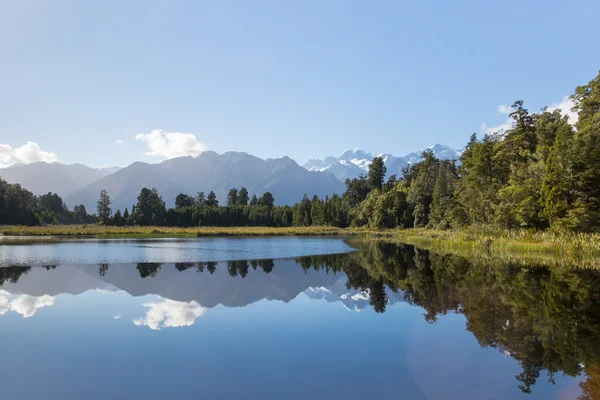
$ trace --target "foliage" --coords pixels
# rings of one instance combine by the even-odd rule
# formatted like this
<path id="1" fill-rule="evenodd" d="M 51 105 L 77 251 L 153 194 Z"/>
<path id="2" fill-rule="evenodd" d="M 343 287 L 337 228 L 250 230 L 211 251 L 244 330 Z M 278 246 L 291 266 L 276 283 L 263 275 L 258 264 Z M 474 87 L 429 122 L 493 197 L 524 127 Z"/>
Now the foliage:
<path id="1" fill-rule="evenodd" d="M 110 196 L 103 190 L 97 205 L 98 219 L 102 224 L 174 226 L 260 226 L 277 227 L 321 225 L 339 227 L 363 227 L 376 230 L 399 228 L 461 229 L 465 227 L 485 225 L 512 230 L 525 229 L 600 233 L 600 105 L 600 73 L 586 85 L 577 87 L 571 98 L 578 116 L 575 126 L 557 110 L 550 112 L 545 108 L 539 113 L 530 113 L 520 99 L 514 103 L 510 115 L 513 124 L 508 130 L 485 135 L 481 140 L 473 134 L 458 160 L 439 160 L 430 149 L 421 153 L 422 161 L 405 166 L 400 177 L 393 175 L 385 182 L 386 166 L 382 157 L 375 157 L 370 164 L 367 175 L 345 181 L 345 193 L 321 199 L 308 193 L 294 206 L 278 206 L 271 192 L 255 193 L 250 199 L 247 188 L 230 188 L 224 207 L 220 205 L 215 192 L 199 192 L 196 198 L 183 193 L 177 196 L 174 207 L 169 210 L 156 189 L 143 188 L 128 217 L 118 211 L 112 219 Z M 37 197 L 19 186 L 0 181 L 0 224 L 21 224 L 25 225 L 87 223 L 95 221 L 80 204 L 71 213 L 60 197 L 51 193 Z"/>
<path id="2" fill-rule="evenodd" d="M 112 202 L 109 196 L 106 191 L 107 190 L 102 190 L 100 194 L 100 199 L 98 200 L 97 207 L 98 216 L 101 222 L 106 225 L 110 223 L 110 217 L 112 213 L 110 206 Z"/>

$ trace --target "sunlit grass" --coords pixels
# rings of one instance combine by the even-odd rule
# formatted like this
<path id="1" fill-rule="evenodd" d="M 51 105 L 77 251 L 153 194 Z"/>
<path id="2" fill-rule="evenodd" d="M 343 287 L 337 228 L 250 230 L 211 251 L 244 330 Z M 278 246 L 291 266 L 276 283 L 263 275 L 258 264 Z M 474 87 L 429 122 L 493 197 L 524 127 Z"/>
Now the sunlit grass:
<path id="1" fill-rule="evenodd" d="M 0 233 L 6 236 L 71 236 L 94 237 L 194 237 L 239 236 L 348 236 L 379 237 L 417 246 L 437 253 L 454 254 L 474 259 L 497 259 L 514 262 L 550 265 L 574 265 L 587 268 L 600 268 L 600 235 L 566 232 L 555 232 L 520 229 L 516 230 L 508 230 L 485 226 L 474 226 L 458 230 L 409 229 L 401 230 L 375 230 L 359 228 L 341 228 L 321 226 L 276 228 L 272 227 L 195 227 L 183 228 L 175 227 L 137 226 L 117 227 L 89 224 L 91 225 L 54 225 L 27 227 L 23 226 L 8 226 L 0 227 Z"/>
<path id="2" fill-rule="evenodd" d="M 510 230 L 496 228 L 488 226 L 474 226 L 459 230 L 449 230 L 445 231 L 424 229 L 415 229 L 398 231 L 395 236 L 396 240 L 435 252 L 461 255 L 470 258 L 495 258 L 513 262 L 532 263 L 547 265 L 564 265 L 577 266 L 583 268 L 600 268 L 600 235 L 583 233 L 540 231 L 524 229 Z"/>
<path id="3" fill-rule="evenodd" d="M 7 226 L 0 228 L 0 232 L 6 236 L 92 236 L 96 237 L 103 236 L 143 236 L 152 237 L 156 236 L 175 237 L 233 236 L 305 236 L 309 235 L 320 236 L 339 236 L 351 234 L 355 231 L 332 227 L 287 227 L 283 228 L 267 227 L 191 227 L 187 228 L 173 227 L 141 226 L 130 226 L 122 227 L 95 225 L 53 225 L 29 227 L 25 226 Z"/>

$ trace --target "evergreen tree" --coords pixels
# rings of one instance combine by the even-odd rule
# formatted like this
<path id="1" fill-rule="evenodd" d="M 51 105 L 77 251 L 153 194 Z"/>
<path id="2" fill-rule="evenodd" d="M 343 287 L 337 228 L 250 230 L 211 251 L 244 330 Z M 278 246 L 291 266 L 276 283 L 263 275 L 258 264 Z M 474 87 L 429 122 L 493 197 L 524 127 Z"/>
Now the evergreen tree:
<path id="1" fill-rule="evenodd" d="M 141 225 L 160 225 L 164 224 L 166 211 L 165 204 L 156 188 L 148 189 L 143 187 L 137 199 L 138 201 L 135 207 L 135 218 L 137 223 Z"/>
<path id="2" fill-rule="evenodd" d="M 107 190 L 102 190 L 100 194 L 100 198 L 97 203 L 97 208 L 98 216 L 101 222 L 106 225 L 109 222 L 112 211 L 110 205 L 112 202 L 109 196 L 106 191 Z"/>
<path id="3" fill-rule="evenodd" d="M 264 193 L 258 201 L 258 204 L 261 205 L 269 207 L 273 207 L 274 205 L 274 199 L 273 195 L 269 192 L 268 191 Z"/>
<path id="4" fill-rule="evenodd" d="M 120 209 L 118 209 L 115 213 L 112 219 L 112 224 L 116 226 L 122 226 L 123 224 L 123 217 L 122 217 Z"/>
<path id="5" fill-rule="evenodd" d="M 561 125 L 557 127 L 555 139 L 553 145 L 550 147 L 546 163 L 546 171 L 543 181 L 541 191 L 541 198 L 542 212 L 544 216 L 549 222 L 551 227 L 568 227 L 569 223 L 566 219 L 567 213 L 572 206 L 575 200 L 573 164 L 573 136 L 574 132 L 570 124 L 565 121 Z"/>
<path id="6" fill-rule="evenodd" d="M 82 205 L 75 206 L 73 210 L 73 217 L 77 224 L 78 223 L 87 223 L 91 221 L 92 220 L 91 216 L 89 216 L 86 209 L 84 205 L 80 204 Z"/>
<path id="7" fill-rule="evenodd" d="M 218 202 L 217 197 L 214 191 L 210 191 L 210 192 L 207 197 L 205 203 L 206 206 L 210 207 L 214 207 L 218 206 L 219 203 Z"/>
<path id="8" fill-rule="evenodd" d="M 249 198 L 248 192 L 246 188 L 244 187 L 243 187 L 239 190 L 237 198 L 237 204 L 242 206 L 246 206 L 248 204 Z"/>
<path id="9" fill-rule="evenodd" d="M 350 179 L 345 180 L 346 189 L 343 195 L 343 199 L 349 208 L 352 209 L 356 208 L 361 202 L 365 200 L 367 196 L 370 191 L 369 183 L 364 175 L 362 175 L 358 178 Z"/>
<path id="10" fill-rule="evenodd" d="M 205 193 L 203 192 L 198 192 L 197 195 L 196 200 L 196 204 L 200 206 L 201 206 L 205 205 L 206 199 Z"/>
<path id="11" fill-rule="evenodd" d="M 311 212 L 312 206 L 311 202 L 305 193 L 302 200 L 294 206 L 294 210 L 293 223 L 294 226 L 311 226 Z"/>
<path id="12" fill-rule="evenodd" d="M 368 175 L 368 181 L 370 189 L 376 189 L 381 190 L 383 185 L 387 169 L 385 165 L 382 157 L 375 157 L 369 166 Z"/>
<path id="13" fill-rule="evenodd" d="M 473 134 L 460 159 L 461 165 L 458 172 L 462 178 L 456 193 L 457 199 L 465 214 L 465 223 L 493 223 L 495 216 L 495 210 L 498 203 L 498 192 L 503 185 L 505 177 L 503 165 L 497 161 L 495 149 L 496 144 L 501 138 L 496 135 L 486 135 L 480 143 L 477 139 Z"/>
<path id="14" fill-rule="evenodd" d="M 256 195 L 253 195 L 253 196 L 250 201 L 250 206 L 256 206 L 258 203 L 258 199 Z"/>
<path id="15" fill-rule="evenodd" d="M 176 208 L 180 208 L 191 207 L 194 205 L 194 201 L 193 197 L 187 195 L 182 193 L 181 193 L 176 196 L 175 204 Z"/>
<path id="16" fill-rule="evenodd" d="M 311 207 L 310 216 L 312 225 L 324 225 L 324 215 L 323 204 L 317 195 L 314 195 L 311 202 Z"/>
<path id="17" fill-rule="evenodd" d="M 456 178 L 454 163 L 449 161 L 440 161 L 439 164 L 435 185 L 433 191 L 429 225 L 438 228 L 446 229 L 450 227 L 450 214 L 453 207 L 456 207 L 453 200 L 454 194 L 454 182 Z"/>
<path id="18" fill-rule="evenodd" d="M 577 131 L 574 137 L 572 154 L 573 164 L 574 202 L 567 212 L 568 226 L 576 230 L 595 232 L 600 231 L 600 167 L 600 109 L 600 73 L 586 85 L 577 87 L 574 94 L 571 98 L 575 102 L 574 110 L 578 112 L 579 117 L 576 125 Z"/>
<path id="19" fill-rule="evenodd" d="M 235 206 L 237 203 L 238 205 L 238 190 L 234 188 L 231 188 L 229 192 L 227 198 L 227 206 Z"/>
<path id="20" fill-rule="evenodd" d="M 413 172 L 416 178 L 410 187 L 408 195 L 408 200 L 413 206 L 414 227 L 423 227 L 427 225 L 429 221 L 429 216 L 430 208 L 433 197 L 433 192 L 439 167 L 439 161 L 435 156 L 431 150 L 427 150 L 422 153 L 423 161 L 414 166 L 415 171 Z"/>

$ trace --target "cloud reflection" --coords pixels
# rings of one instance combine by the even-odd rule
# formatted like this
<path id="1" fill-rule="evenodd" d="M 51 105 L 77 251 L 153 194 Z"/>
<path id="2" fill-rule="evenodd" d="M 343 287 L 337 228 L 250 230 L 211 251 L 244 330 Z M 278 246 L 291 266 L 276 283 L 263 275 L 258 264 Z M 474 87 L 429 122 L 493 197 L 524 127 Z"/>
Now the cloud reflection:
<path id="1" fill-rule="evenodd" d="M 147 326 L 153 330 L 159 330 L 162 328 L 189 326 L 193 325 L 196 319 L 205 313 L 206 309 L 195 301 L 185 302 L 181 302 L 168 299 L 164 299 L 163 301 L 157 302 L 144 303 L 143 306 L 148 308 L 145 317 L 134 319 L 133 322 L 136 326 Z"/>
<path id="2" fill-rule="evenodd" d="M 54 297 L 47 295 L 37 296 L 33 296 L 25 294 L 14 296 L 8 292 L 0 290 L 0 315 L 2 315 L 9 311 L 12 311 L 23 316 L 23 318 L 28 318 L 34 315 L 39 308 L 52 306 L 54 303 Z"/>

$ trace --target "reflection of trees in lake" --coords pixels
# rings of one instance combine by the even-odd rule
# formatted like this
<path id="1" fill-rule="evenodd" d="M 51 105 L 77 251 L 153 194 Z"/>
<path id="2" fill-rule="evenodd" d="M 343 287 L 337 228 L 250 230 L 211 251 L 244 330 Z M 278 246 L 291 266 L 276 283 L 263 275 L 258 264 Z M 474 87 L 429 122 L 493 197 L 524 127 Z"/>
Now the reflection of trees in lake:
<path id="1" fill-rule="evenodd" d="M 521 382 L 519 387 L 528 394 L 543 370 L 547 371 L 551 383 L 555 373 L 560 371 L 572 376 L 580 374 L 585 366 L 587 372 L 597 366 L 600 359 L 600 272 L 591 270 L 548 269 L 544 267 L 479 261 L 471 262 L 458 257 L 436 255 L 423 251 L 409 248 L 405 249 L 406 254 L 412 254 L 412 261 L 387 245 L 376 242 L 362 244 L 361 251 L 350 257 L 360 257 L 365 268 L 372 279 L 381 279 L 393 289 L 398 288 L 404 290 L 406 300 L 425 309 L 425 319 L 433 323 L 441 315 L 454 311 L 465 315 L 467 329 L 473 333 L 482 346 L 496 348 L 519 362 L 524 371 L 516 377 Z M 355 277 L 344 269 L 350 281 Z M 361 280 L 369 279 L 361 276 Z"/>
<path id="2" fill-rule="evenodd" d="M 394 291 L 403 289 L 405 301 L 425 309 L 424 317 L 430 324 L 449 312 L 462 313 L 466 318 L 466 329 L 473 333 L 481 346 L 495 348 L 519 362 L 523 370 L 516 377 L 523 392 L 530 393 L 542 371 L 546 371 L 550 382 L 554 383 L 554 375 L 559 372 L 572 376 L 585 372 L 589 378 L 582 386 L 588 398 L 597 398 L 600 378 L 597 367 L 600 363 L 600 271 L 588 270 L 549 269 L 539 266 L 492 262 L 488 260 L 471 261 L 455 256 L 434 254 L 408 246 L 376 241 L 358 242 L 359 252 L 335 256 L 318 256 L 298 259 L 298 264 L 306 271 L 312 268 L 344 272 L 348 278 L 347 287 L 369 291 L 371 305 L 378 312 L 384 312 L 386 303 L 385 286 Z"/>
<path id="3" fill-rule="evenodd" d="M 160 263 L 138 263 L 136 268 L 139 272 L 141 278 L 151 277 L 152 278 L 156 276 L 160 270 L 162 264 Z"/>
<path id="4" fill-rule="evenodd" d="M 22 266 L 14 266 L 10 267 L 0 267 L 0 287 L 6 282 L 17 283 L 20 277 L 30 271 L 32 267 Z"/>
<path id="5" fill-rule="evenodd" d="M 349 254 L 300 257 L 295 261 L 307 273 L 345 274 L 347 288 L 367 292 L 374 311 L 385 312 L 390 291 L 401 292 L 407 302 L 423 309 L 425 321 L 433 323 L 450 311 L 465 315 L 467 330 L 473 334 L 481 346 L 494 348 L 519 362 L 523 371 L 516 376 L 519 387 L 525 392 L 530 392 L 539 378 L 547 373 L 551 383 L 555 374 L 562 373 L 573 376 L 586 372 L 588 379 L 581 384 L 583 392 L 582 399 L 600 398 L 600 271 L 559 268 L 550 269 L 541 266 L 494 262 L 489 259 L 469 260 L 455 256 L 434 254 L 409 246 L 380 241 L 357 242 L 358 251 Z M 230 276 L 244 278 L 251 274 L 271 274 L 278 270 L 274 260 L 238 260 L 223 264 Z M 29 267 L 0 268 L 0 284 L 15 283 L 32 268 Z M 215 274 L 217 262 L 175 263 L 177 271 L 195 270 L 201 273 Z M 141 278 L 156 277 L 162 268 L 160 263 L 139 263 L 137 269 Z M 101 263 L 98 268 L 101 277 L 107 273 L 109 266 Z"/>
<path id="6" fill-rule="evenodd" d="M 579 384 L 582 390 L 582 393 L 578 400 L 595 400 L 600 399 L 600 365 L 593 365 L 595 366 L 586 367 L 587 380 Z"/>
<path id="7" fill-rule="evenodd" d="M 234 261 L 228 261 L 227 264 L 227 268 L 230 276 L 234 277 L 238 275 L 239 275 L 243 278 L 248 274 L 249 268 L 250 267 L 247 260 L 236 260 Z"/>
<path id="8" fill-rule="evenodd" d="M 105 263 L 103 264 L 99 264 L 99 275 L 101 276 L 105 276 L 108 270 L 109 266 L 110 265 Z"/>

